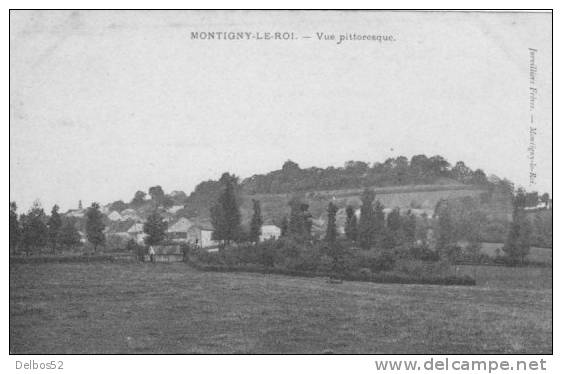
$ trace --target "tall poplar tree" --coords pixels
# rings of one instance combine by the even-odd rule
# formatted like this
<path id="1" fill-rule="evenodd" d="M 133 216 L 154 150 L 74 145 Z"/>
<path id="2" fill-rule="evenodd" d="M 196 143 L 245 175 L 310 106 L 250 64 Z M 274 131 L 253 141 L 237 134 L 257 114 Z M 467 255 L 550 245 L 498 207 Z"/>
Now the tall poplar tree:
<path id="1" fill-rule="evenodd" d="M 436 245 L 437 249 L 444 249 L 455 242 L 454 233 L 454 228 L 451 214 L 449 205 L 446 201 L 442 201 L 438 202 L 436 209 L 437 219 L 437 236 Z"/>
<path id="2" fill-rule="evenodd" d="M 223 191 L 219 197 L 217 203 L 211 209 L 211 221 L 214 227 L 213 240 L 218 240 L 223 241 L 227 245 L 232 241 L 237 240 L 240 236 L 240 232 L 241 216 L 236 195 L 237 177 L 228 173 L 224 173 L 221 178 L 220 181 L 223 187 Z"/>
<path id="3" fill-rule="evenodd" d="M 358 227 L 358 238 L 359 244 L 362 249 L 370 249 L 373 244 L 374 222 L 373 202 L 375 197 L 374 191 L 368 189 L 364 189 L 361 199 L 362 201 L 362 205 L 360 209 L 360 217 Z"/>
<path id="4" fill-rule="evenodd" d="M 357 240 L 358 232 L 357 222 L 357 218 L 355 214 L 355 209 L 351 206 L 347 206 L 346 211 L 346 217 L 345 232 L 347 239 L 348 239 L 355 242 Z"/>
<path id="5" fill-rule="evenodd" d="M 49 243 L 51 247 L 54 255 L 56 253 L 57 247 L 59 243 L 60 232 L 62 225 L 62 221 L 61 217 L 59 213 L 59 209 L 58 205 L 54 205 L 51 211 L 51 215 L 49 218 L 47 225 L 48 229 Z"/>
<path id="6" fill-rule="evenodd" d="M 250 225 L 250 241 L 255 243 L 259 242 L 263 221 L 261 213 L 261 205 L 259 200 L 252 200 L 253 204 L 253 214 Z"/>
<path id="7" fill-rule="evenodd" d="M 39 201 L 36 201 L 26 215 L 21 217 L 22 229 L 22 237 L 21 241 L 28 255 L 32 251 L 36 251 L 41 249 L 47 245 L 48 239 L 48 230 L 46 224 L 45 225 L 46 217 L 44 211 Z"/>
<path id="8" fill-rule="evenodd" d="M 18 219 L 17 210 L 17 206 L 15 202 L 10 202 L 9 207 L 9 248 L 10 252 L 15 253 L 19 244 L 21 237 L 21 230 L 20 223 Z"/>
<path id="9" fill-rule="evenodd" d="M 333 202 L 330 202 L 327 209 L 328 213 L 328 217 L 327 228 L 325 239 L 331 246 L 336 242 L 337 237 L 336 216 L 338 210 L 336 206 Z"/>
<path id="10" fill-rule="evenodd" d="M 298 197 L 294 197 L 289 203 L 290 209 L 290 214 L 288 224 L 288 235 L 298 240 L 308 240 L 311 238 L 312 220 L 312 216 L 308 210 L 310 206 Z"/>
<path id="11" fill-rule="evenodd" d="M 524 201 L 516 195 L 514 199 L 514 203 L 513 218 L 510 226 L 505 244 L 503 249 L 509 259 L 514 263 L 520 264 L 523 263 L 530 250 L 531 224 L 525 215 L 524 206 L 525 206 Z"/>
<path id="12" fill-rule="evenodd" d="M 167 227 L 167 223 L 166 223 L 161 215 L 156 211 L 155 211 L 149 215 L 143 227 L 143 231 L 148 235 L 145 239 L 145 243 L 149 245 L 156 245 L 160 243 L 164 240 Z"/>
<path id="13" fill-rule="evenodd" d="M 100 210 L 100 207 L 98 203 L 94 202 L 86 211 L 86 223 L 85 228 L 88 241 L 94 245 L 94 251 L 97 251 L 97 246 L 105 244 L 105 235 L 104 233 L 105 225 L 103 222 L 103 216 Z"/>
<path id="14" fill-rule="evenodd" d="M 71 221 L 65 220 L 61 228 L 59 238 L 59 243 L 62 248 L 70 248 L 74 246 L 80 245 L 80 235 Z"/>

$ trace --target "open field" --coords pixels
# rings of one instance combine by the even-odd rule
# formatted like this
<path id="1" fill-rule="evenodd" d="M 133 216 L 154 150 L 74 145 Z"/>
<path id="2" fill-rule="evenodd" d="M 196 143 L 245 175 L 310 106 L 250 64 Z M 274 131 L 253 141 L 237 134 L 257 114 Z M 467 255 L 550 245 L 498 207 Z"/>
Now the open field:
<path id="1" fill-rule="evenodd" d="M 547 268 L 514 268 L 483 266 L 461 266 L 458 271 L 476 277 L 477 287 L 379 284 L 356 282 L 331 284 L 320 278 L 302 278 L 259 274 L 198 272 L 184 264 L 91 263 L 87 264 L 10 264 L 10 350 L 14 353 L 339 353 L 552 353 L 552 270 Z"/>

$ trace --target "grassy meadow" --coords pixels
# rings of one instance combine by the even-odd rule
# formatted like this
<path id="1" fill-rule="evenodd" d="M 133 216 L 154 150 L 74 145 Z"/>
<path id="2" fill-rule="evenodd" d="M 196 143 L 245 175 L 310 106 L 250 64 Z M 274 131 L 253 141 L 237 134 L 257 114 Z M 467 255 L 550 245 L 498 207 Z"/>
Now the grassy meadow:
<path id="1" fill-rule="evenodd" d="M 15 354 L 96 353 L 420 353 L 552 353 L 552 270 L 548 268 L 513 268 L 490 266 L 458 266 L 457 272 L 475 277 L 477 286 L 446 286 L 379 284 L 360 282 L 329 283 L 324 279 L 241 273 L 198 272 L 183 263 L 167 264 L 112 263 L 10 264 L 10 351 Z"/>

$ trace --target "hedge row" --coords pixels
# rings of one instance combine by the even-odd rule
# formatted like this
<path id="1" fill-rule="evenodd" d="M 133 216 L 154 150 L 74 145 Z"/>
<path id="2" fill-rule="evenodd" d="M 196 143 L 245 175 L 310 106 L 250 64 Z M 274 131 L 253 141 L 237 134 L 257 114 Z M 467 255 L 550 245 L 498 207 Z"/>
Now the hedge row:
<path id="1" fill-rule="evenodd" d="M 346 274 L 338 274 L 336 278 L 348 281 L 360 281 L 376 283 L 415 284 L 448 285 L 464 285 L 468 286 L 476 284 L 475 280 L 468 276 L 446 276 L 442 277 L 434 276 L 421 276 L 423 277 L 410 276 L 398 273 L 384 272 L 379 273 L 365 274 L 356 273 Z M 225 272 L 241 272 L 267 274 L 273 274 L 306 277 L 328 277 L 332 278 L 333 274 L 325 272 L 302 271 L 277 268 L 265 267 L 257 265 L 243 265 L 235 266 L 202 264 L 188 257 L 187 261 L 189 265 L 200 271 Z"/>
<path id="2" fill-rule="evenodd" d="M 107 255 L 96 255 L 92 256 L 14 256 L 10 257 L 10 263 L 19 264 L 26 264 L 49 263 L 83 263 L 112 262 L 115 260 L 113 256 Z"/>

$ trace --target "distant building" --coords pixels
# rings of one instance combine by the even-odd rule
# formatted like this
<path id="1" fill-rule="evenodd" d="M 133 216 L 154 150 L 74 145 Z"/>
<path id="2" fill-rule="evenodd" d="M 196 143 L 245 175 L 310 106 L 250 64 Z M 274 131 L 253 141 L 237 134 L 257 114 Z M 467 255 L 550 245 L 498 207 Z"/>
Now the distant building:
<path id="1" fill-rule="evenodd" d="M 85 214 L 85 210 L 81 209 L 76 209 L 78 210 L 69 210 L 66 214 L 67 217 L 83 218 Z"/>
<path id="2" fill-rule="evenodd" d="M 194 224 L 188 218 L 182 217 L 175 223 L 168 228 L 166 235 L 169 240 L 180 242 L 187 242 L 188 239 L 187 235 L 189 228 Z"/>
<path id="3" fill-rule="evenodd" d="M 212 240 L 212 234 L 214 230 L 211 224 L 194 224 L 188 229 L 187 236 L 187 242 L 201 248 L 206 248 L 217 247 L 220 242 Z"/>
<path id="4" fill-rule="evenodd" d="M 127 220 L 140 221 L 140 219 L 141 219 L 137 213 L 134 209 L 125 209 L 119 214 L 121 215 L 123 220 Z"/>
<path id="5" fill-rule="evenodd" d="M 180 210 L 184 208 L 184 206 L 182 205 L 176 205 L 167 209 L 166 211 L 172 214 L 174 214 L 178 212 Z"/>
<path id="6" fill-rule="evenodd" d="M 534 206 L 528 206 L 524 207 L 524 210 L 538 210 L 547 209 L 548 207 L 547 203 L 542 201 L 540 201 Z"/>
<path id="7" fill-rule="evenodd" d="M 280 237 L 281 235 L 281 229 L 278 227 L 274 225 L 263 225 L 261 228 L 260 241 L 264 241 L 270 239 L 276 239 Z"/>
<path id="8" fill-rule="evenodd" d="M 130 227 L 127 231 L 127 232 L 131 238 L 135 240 L 137 243 L 142 244 L 144 243 L 144 240 L 147 235 L 144 232 L 144 225 L 141 223 L 136 223 Z"/>
<path id="9" fill-rule="evenodd" d="M 111 211 L 113 212 L 109 213 L 107 217 L 112 221 L 119 221 L 123 220 L 123 217 L 116 211 Z"/>

